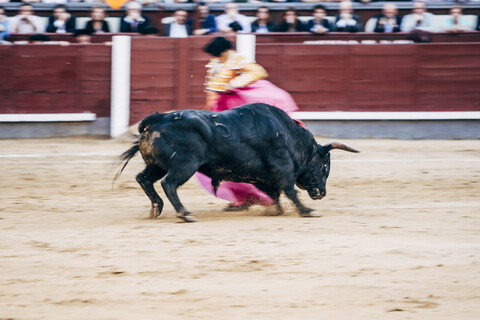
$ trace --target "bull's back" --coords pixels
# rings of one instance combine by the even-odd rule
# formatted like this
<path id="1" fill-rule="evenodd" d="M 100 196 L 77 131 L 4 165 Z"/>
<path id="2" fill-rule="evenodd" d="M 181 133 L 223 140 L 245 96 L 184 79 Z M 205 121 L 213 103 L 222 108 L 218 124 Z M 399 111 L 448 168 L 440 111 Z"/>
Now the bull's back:
<path id="1" fill-rule="evenodd" d="M 182 110 L 168 113 L 154 114 L 144 119 L 138 128 L 142 134 L 142 141 L 140 150 L 145 159 L 145 154 L 150 154 L 165 163 L 171 158 L 173 153 L 177 153 L 177 157 L 186 157 L 202 161 L 229 162 L 233 165 L 239 165 L 253 158 L 262 158 L 264 153 L 271 152 L 273 148 L 289 148 L 296 145 L 298 141 L 306 138 L 300 130 L 306 131 L 289 118 L 287 114 L 278 108 L 261 103 L 253 103 L 225 111 L 215 112 L 203 110 Z"/>

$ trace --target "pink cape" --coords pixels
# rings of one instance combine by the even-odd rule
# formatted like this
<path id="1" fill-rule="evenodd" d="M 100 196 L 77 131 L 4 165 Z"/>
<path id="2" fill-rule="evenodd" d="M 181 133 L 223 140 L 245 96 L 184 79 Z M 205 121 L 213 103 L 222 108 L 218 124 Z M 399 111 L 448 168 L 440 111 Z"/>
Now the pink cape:
<path id="1" fill-rule="evenodd" d="M 226 94 L 222 93 L 217 103 L 217 107 L 212 111 L 219 111 L 228 110 L 245 104 L 261 102 L 275 106 L 281 109 L 291 116 L 291 113 L 299 109 L 289 93 L 278 87 L 266 80 L 259 80 L 243 88 L 239 88 L 230 93 Z M 233 202 L 237 202 L 253 204 L 258 204 L 266 206 L 273 204 L 273 200 L 263 192 L 257 189 L 254 185 L 247 183 L 237 183 L 229 181 L 225 181 L 221 183 L 217 190 L 217 194 L 214 193 L 210 178 L 198 172 L 195 175 L 202 187 L 210 193 L 220 198 Z"/>

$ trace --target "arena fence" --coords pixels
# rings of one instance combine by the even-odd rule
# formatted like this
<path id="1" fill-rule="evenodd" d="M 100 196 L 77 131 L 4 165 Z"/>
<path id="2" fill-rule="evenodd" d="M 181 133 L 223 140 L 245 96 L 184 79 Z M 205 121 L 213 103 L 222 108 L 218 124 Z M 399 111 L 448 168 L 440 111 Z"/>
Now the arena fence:
<path id="1" fill-rule="evenodd" d="M 414 44 L 410 43 L 394 44 L 364 44 L 360 41 L 355 44 L 301 43 L 268 43 L 258 41 L 256 48 L 256 58 L 269 72 L 270 80 L 291 93 L 300 106 L 300 119 L 303 112 L 393 112 L 480 111 L 480 42 Z M 0 114 L 35 114 L 78 113 L 89 112 L 95 115 L 96 121 L 83 121 L 85 128 L 72 134 L 110 133 L 109 121 L 112 117 L 111 107 L 112 47 L 104 44 L 79 45 L 73 44 L 68 46 L 54 45 L 17 45 L 0 47 L 0 54 L 8 63 L 0 64 L 0 71 L 9 81 L 2 82 L 0 89 L 3 98 L 0 102 Z M 128 123 L 124 118 L 124 125 L 136 123 L 148 114 L 186 108 L 203 108 L 205 97 L 203 90 L 206 63 L 209 58 L 201 49 L 212 37 L 193 37 L 184 39 L 132 37 L 130 53 L 131 57 L 130 88 L 122 91 L 130 95 Z M 91 122 L 97 125 L 96 130 L 91 130 Z M 99 122 L 107 126 L 103 129 L 98 127 Z M 473 119 L 454 120 L 464 122 Z M 305 119 L 317 123 L 319 120 Z"/>

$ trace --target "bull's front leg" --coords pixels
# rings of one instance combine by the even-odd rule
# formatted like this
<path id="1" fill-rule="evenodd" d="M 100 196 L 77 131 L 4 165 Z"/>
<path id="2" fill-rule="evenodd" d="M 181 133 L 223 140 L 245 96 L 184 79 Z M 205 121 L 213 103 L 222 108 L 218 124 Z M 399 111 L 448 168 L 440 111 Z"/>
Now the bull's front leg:
<path id="1" fill-rule="evenodd" d="M 156 191 L 154 187 L 154 183 L 160 179 L 166 174 L 162 169 L 147 166 L 144 171 L 143 171 L 137 175 L 136 179 L 150 200 L 151 202 L 151 207 L 150 214 L 149 218 L 157 218 L 161 213 L 163 209 L 163 202 Z"/>
<path id="2" fill-rule="evenodd" d="M 297 191 L 293 186 L 291 187 L 285 188 L 284 192 L 285 192 L 286 196 L 294 203 L 298 210 L 299 214 L 303 217 L 321 217 L 321 214 L 315 211 L 314 210 L 304 206 L 299 200 L 297 195 Z"/>
<path id="3" fill-rule="evenodd" d="M 182 185 L 186 182 L 191 178 L 198 168 L 188 170 L 188 165 L 178 167 L 169 170 L 168 173 L 162 181 L 161 183 L 165 193 L 167 197 L 177 212 L 177 217 L 187 222 L 195 222 L 197 221 L 193 215 L 188 211 L 184 207 L 180 201 L 177 192 L 178 187 Z"/>

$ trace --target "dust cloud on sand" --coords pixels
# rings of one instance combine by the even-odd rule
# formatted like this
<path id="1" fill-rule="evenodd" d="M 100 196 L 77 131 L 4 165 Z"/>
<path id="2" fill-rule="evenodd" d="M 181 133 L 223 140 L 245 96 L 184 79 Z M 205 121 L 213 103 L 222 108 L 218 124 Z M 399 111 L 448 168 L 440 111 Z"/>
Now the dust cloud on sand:
<path id="1" fill-rule="evenodd" d="M 264 208 L 254 207 L 243 213 L 221 212 L 226 203 L 209 195 L 192 179 L 180 189 L 179 195 L 184 204 L 200 221 L 193 224 L 179 223 L 159 184 L 157 189 L 165 202 L 164 212 L 158 220 L 148 220 L 149 201 L 134 179 L 143 166 L 140 156 L 134 158 L 112 189 L 112 180 L 116 172 L 115 157 L 130 147 L 127 141 L 80 138 L 0 141 L 0 319 L 383 319 L 480 319 L 480 141 L 432 141 L 348 140 L 342 141 L 361 150 L 360 155 L 332 150 L 332 170 L 327 185 L 327 197 L 319 201 L 310 200 L 305 192 L 301 192 L 301 199 L 307 206 L 319 208 L 324 216 L 320 218 L 300 218 L 285 198 L 282 203 L 287 209 L 285 216 L 266 216 Z M 329 140 L 319 137 L 318 141 L 323 144 Z"/>

